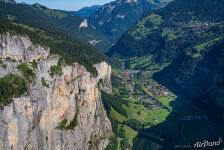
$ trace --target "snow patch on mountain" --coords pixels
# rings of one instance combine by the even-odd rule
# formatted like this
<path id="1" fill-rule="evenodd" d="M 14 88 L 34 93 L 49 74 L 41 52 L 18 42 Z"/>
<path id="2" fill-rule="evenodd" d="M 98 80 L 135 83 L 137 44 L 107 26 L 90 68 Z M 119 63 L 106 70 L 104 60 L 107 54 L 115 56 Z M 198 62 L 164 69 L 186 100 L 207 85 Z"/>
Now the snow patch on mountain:
<path id="1" fill-rule="evenodd" d="M 126 3 L 137 3 L 139 1 L 137 0 L 127 0 Z"/>
<path id="2" fill-rule="evenodd" d="M 117 16 L 116 14 L 116 18 L 121 19 L 123 19 L 127 16 L 125 15 L 118 14 Z"/>
<path id="3" fill-rule="evenodd" d="M 103 41 L 102 40 L 98 40 L 94 39 L 94 40 L 87 41 L 93 46 L 94 46 L 99 43 Z"/>
<path id="4" fill-rule="evenodd" d="M 85 20 L 80 24 L 79 28 L 81 29 L 82 28 L 87 28 L 88 27 L 88 23 L 87 19 L 83 19 Z"/>

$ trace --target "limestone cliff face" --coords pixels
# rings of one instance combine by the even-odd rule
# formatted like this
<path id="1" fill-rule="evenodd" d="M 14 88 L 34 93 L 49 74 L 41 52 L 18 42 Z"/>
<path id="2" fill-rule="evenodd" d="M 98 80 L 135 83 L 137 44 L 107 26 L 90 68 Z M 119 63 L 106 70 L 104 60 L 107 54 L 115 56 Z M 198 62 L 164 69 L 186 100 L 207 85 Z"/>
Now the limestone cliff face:
<path id="1" fill-rule="evenodd" d="M 46 59 L 49 54 L 49 49 L 45 49 L 39 45 L 36 45 L 32 44 L 32 43 L 28 37 L 15 35 L 5 34 L 7 35 L 0 35 L 0 58 L 7 59 L 9 59 L 22 62 L 33 61 L 33 60 Z"/>
<path id="2" fill-rule="evenodd" d="M 46 49 L 38 45 L 33 45 L 29 38 L 21 36 L 9 35 L 0 35 L 0 58 L 6 66 L 6 68 L 0 68 L 0 77 L 3 77 L 8 74 L 18 74 L 20 73 L 16 68 L 19 64 L 24 63 L 30 64 L 33 60 L 37 60 L 38 64 L 35 70 L 35 80 L 28 85 L 29 89 L 27 93 L 20 97 L 14 98 L 12 103 L 0 111 L 0 149 L 13 150 L 22 150 L 26 149 L 31 150 L 69 150 L 104 149 L 108 143 L 108 139 L 111 132 L 111 125 L 102 104 L 100 91 L 98 85 L 99 80 L 110 82 L 111 67 L 105 62 L 95 65 L 99 75 L 98 77 L 94 77 L 86 70 L 84 66 L 77 64 L 77 63 L 71 66 L 63 65 L 62 70 L 62 75 L 58 75 L 50 76 L 49 71 L 51 66 L 57 65 L 59 58 L 58 56 L 49 56 L 49 49 Z M 75 120 L 76 123 L 73 128 L 65 129 L 58 127 L 63 121 L 67 127 Z M 44 81 L 45 85 L 40 81 Z"/>
<path id="3" fill-rule="evenodd" d="M 98 77 L 96 78 L 100 81 L 101 79 L 100 85 L 100 89 L 105 91 L 109 93 L 112 93 L 112 86 L 110 81 L 111 73 L 111 66 L 105 62 L 100 62 L 102 63 L 96 64 L 94 66 L 96 69 L 98 73 Z"/>

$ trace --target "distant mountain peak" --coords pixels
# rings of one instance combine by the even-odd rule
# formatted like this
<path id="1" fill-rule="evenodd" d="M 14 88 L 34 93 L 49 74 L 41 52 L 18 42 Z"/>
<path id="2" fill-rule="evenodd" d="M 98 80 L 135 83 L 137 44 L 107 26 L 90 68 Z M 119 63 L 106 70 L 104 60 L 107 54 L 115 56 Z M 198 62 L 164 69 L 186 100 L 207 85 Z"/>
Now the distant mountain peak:
<path id="1" fill-rule="evenodd" d="M 92 26 L 97 29 L 101 32 L 105 34 L 108 39 L 113 43 L 115 43 L 125 31 L 126 31 L 132 26 L 143 16 L 154 10 L 163 6 L 164 2 L 169 2 L 173 0 L 117 0 L 106 4 L 100 8 L 94 13 L 90 16 L 86 17 L 88 21 L 90 26 Z"/>
<path id="2" fill-rule="evenodd" d="M 36 3 L 32 5 L 33 8 L 44 9 L 49 9 L 47 7 L 42 5 L 38 3 Z"/>
<path id="3" fill-rule="evenodd" d="M 73 13 L 81 17 L 86 17 L 92 14 L 97 11 L 100 7 L 103 7 L 100 5 L 94 5 L 92 6 L 88 6 L 84 7 L 79 10 Z"/>

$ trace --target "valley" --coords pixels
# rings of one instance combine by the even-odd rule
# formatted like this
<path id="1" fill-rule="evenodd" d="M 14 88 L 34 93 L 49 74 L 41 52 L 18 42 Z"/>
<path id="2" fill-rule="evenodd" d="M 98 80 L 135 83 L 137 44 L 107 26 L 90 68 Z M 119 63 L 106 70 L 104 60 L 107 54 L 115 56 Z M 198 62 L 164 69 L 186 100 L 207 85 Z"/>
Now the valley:
<path id="1" fill-rule="evenodd" d="M 71 150 L 75 149 L 92 150 L 162 150 L 207 148 L 202 142 L 208 142 L 212 150 L 221 150 L 224 146 L 224 34 L 224 3 L 220 0 L 120 0 L 110 1 L 101 6 L 97 1 L 96 5 L 83 7 L 76 11 L 62 10 L 36 3 L 32 4 L 20 3 L 13 0 L 0 0 L 0 127 L 0 150 L 45 150 L 62 149 Z M 209 141 L 217 141 L 221 144 L 214 143 Z"/>
<path id="2" fill-rule="evenodd" d="M 112 122 L 112 125 L 114 132 L 118 139 L 118 149 L 154 149 L 167 148 L 171 149 L 178 148 L 184 148 L 193 149 L 193 145 L 197 140 L 201 140 L 205 138 L 213 139 L 216 137 L 221 137 L 222 129 L 204 112 L 191 103 L 192 102 L 184 97 L 180 97 L 153 79 L 153 74 L 164 68 L 167 64 L 159 66 L 160 65 L 153 66 L 152 64 L 141 70 L 132 70 L 133 66 L 137 67 L 141 67 L 141 62 L 137 61 L 132 61 L 137 58 L 131 58 L 127 60 L 118 59 L 123 63 L 123 69 L 113 69 L 112 74 L 113 93 L 121 102 L 121 108 L 117 109 L 112 106 L 107 112 L 109 117 Z"/>

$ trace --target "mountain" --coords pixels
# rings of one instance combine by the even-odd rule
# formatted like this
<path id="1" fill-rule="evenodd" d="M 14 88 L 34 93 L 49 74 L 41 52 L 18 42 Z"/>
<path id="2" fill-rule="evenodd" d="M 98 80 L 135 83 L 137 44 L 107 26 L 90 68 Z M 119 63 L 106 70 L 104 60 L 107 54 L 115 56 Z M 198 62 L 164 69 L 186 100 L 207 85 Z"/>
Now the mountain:
<path id="1" fill-rule="evenodd" d="M 117 0 L 106 4 L 100 8 L 94 13 L 86 18 L 91 26 L 101 32 L 104 33 L 107 38 L 113 43 L 115 43 L 124 32 L 132 26 L 143 16 L 147 14 L 151 11 L 160 7 L 164 6 L 165 2 L 169 2 L 171 0 L 165 0 L 161 1 L 157 0 L 156 1 L 152 0 Z"/>
<path id="2" fill-rule="evenodd" d="M 30 5 L 24 4 L 13 4 L 13 5 L 8 3 L 0 2 L 1 3 L 0 8 L 1 8 L 0 13 L 0 17 L 2 18 L 6 18 L 18 23 L 24 24 L 37 28 L 47 30 L 53 32 L 62 32 L 74 37 L 75 38 L 80 40 L 87 44 L 90 44 L 98 49 L 102 51 L 105 51 L 110 48 L 110 43 L 104 36 L 104 35 L 89 27 L 87 28 L 80 28 L 79 26 L 83 20 L 83 19 L 75 15 L 72 15 L 59 10 L 51 9 L 48 8 L 39 4 Z M 93 41 L 98 41 L 94 44 L 91 44 L 92 42 Z"/>
<path id="3" fill-rule="evenodd" d="M 35 4 L 31 6 L 36 10 L 44 13 L 43 17 L 49 21 L 64 29 L 64 30 L 68 30 L 68 33 L 74 35 L 82 41 L 86 42 L 86 43 L 90 44 L 98 49 L 103 52 L 107 51 L 111 46 L 110 42 L 107 39 L 103 34 L 97 31 L 91 27 L 87 25 L 85 26 L 81 26 L 82 22 L 85 21 L 83 18 L 76 15 L 72 13 L 65 11 L 53 9 L 50 9 L 46 7 L 39 4 Z"/>
<path id="4" fill-rule="evenodd" d="M 77 35 L 68 33 L 72 31 L 62 28 L 64 24 L 60 25 L 62 19 L 67 16 L 54 10 L 50 11 L 43 7 L 37 9 L 29 5 L 21 4 L 14 5 L 0 1 L 0 117 L 0 136 L 0 149 L 66 149 L 70 150 L 75 149 L 103 149 L 107 146 L 112 131 L 110 122 L 102 104 L 101 95 L 101 89 L 110 93 L 110 80 L 111 68 L 109 64 L 105 62 L 105 58 L 93 47 L 77 40 Z M 70 18 L 76 21 L 75 17 Z"/>
<path id="5" fill-rule="evenodd" d="M 124 97 L 130 97 L 127 113 L 129 112 L 134 95 L 136 90 L 143 89 L 144 96 L 148 94 L 151 98 L 145 106 L 152 106 L 153 99 L 157 99 L 164 106 L 171 107 L 170 112 L 164 119 L 159 118 L 165 114 L 160 112 L 161 108 L 154 108 L 150 112 L 157 110 L 155 114 L 158 114 L 158 119 L 155 115 L 155 120 L 162 120 L 160 123 L 155 123 L 151 126 L 136 130 L 138 134 L 133 141 L 132 149 L 174 149 L 175 145 L 180 145 L 184 144 L 188 145 L 191 150 L 197 147 L 194 143 L 203 139 L 218 140 L 218 137 L 223 137 L 224 133 L 223 127 L 224 121 L 224 33 L 224 8 L 224 3 L 219 0 L 175 0 L 163 8 L 156 10 L 144 17 L 132 28 L 125 33 L 113 47 L 108 54 L 122 61 L 126 70 L 122 72 L 121 79 L 126 85 L 124 91 L 127 89 L 134 91 L 133 95 L 129 96 L 125 92 Z M 155 88 L 157 93 L 163 93 L 163 89 L 159 89 L 159 85 L 162 85 L 175 95 L 173 101 L 163 95 L 158 97 L 153 93 Z M 121 133 L 126 134 L 127 140 L 130 140 L 130 131 L 124 127 Z M 143 101 L 134 101 L 137 103 L 147 102 L 146 98 L 138 97 Z M 136 123 L 140 116 L 134 116 L 135 121 L 134 125 L 142 123 Z M 154 80 L 158 84 L 154 87 L 150 80 Z M 223 149 L 223 144 L 218 147 L 212 149 Z M 121 120 L 114 117 L 115 122 Z M 140 108 L 140 114 L 142 114 L 143 108 Z M 125 117 L 125 112 L 120 111 Z M 134 112 L 133 108 L 130 112 Z"/>
<path id="6" fill-rule="evenodd" d="M 177 0 L 172 2 L 167 6 L 163 8 L 153 12 L 149 15 L 145 17 L 136 24 L 133 28 L 128 31 L 121 37 L 117 43 L 110 51 L 109 55 L 117 54 L 121 56 L 128 57 L 136 56 L 153 55 L 154 60 L 159 63 L 171 62 L 175 58 L 181 53 L 185 51 L 195 57 L 200 57 L 200 54 L 203 54 L 205 47 L 203 47 L 203 42 L 206 46 L 206 42 L 214 43 L 221 38 L 222 34 L 223 9 L 220 8 L 224 5 L 220 1 L 210 2 L 209 0 L 203 1 L 199 1 L 193 0 L 189 3 L 181 0 Z M 212 35 L 208 35 L 209 32 Z M 213 39 L 217 39 L 215 40 L 212 42 Z M 205 10 L 209 9 L 209 11 Z"/>
<path id="7" fill-rule="evenodd" d="M 188 98 L 193 99 L 193 101 L 198 107 L 203 108 L 207 111 L 213 114 L 220 114 L 220 118 L 224 117 L 224 103 L 223 99 L 224 93 L 224 46 L 224 34 L 220 40 L 214 39 L 213 40 L 217 40 L 216 42 L 206 46 L 204 54 L 199 58 L 193 57 L 190 55 L 183 53 L 179 56 L 167 67 L 159 73 L 155 74 L 154 78 L 164 85 L 165 85 L 174 91 L 178 92 L 183 95 L 187 96 Z M 222 28 L 222 33 L 224 30 Z"/>
<path id="8" fill-rule="evenodd" d="M 128 31 L 121 37 L 116 45 L 110 50 L 109 55 L 124 57 L 126 58 L 138 56 L 140 59 L 148 56 L 148 59 L 156 64 L 170 64 L 164 69 L 155 75 L 155 79 L 159 81 L 164 85 L 175 91 L 190 97 L 191 101 L 197 99 L 199 104 L 208 104 L 210 109 L 218 107 L 223 110 L 223 101 L 222 97 L 223 93 L 223 52 L 224 28 L 223 24 L 224 20 L 224 10 L 221 8 L 224 7 L 224 3 L 218 0 L 192 0 L 188 1 L 182 0 L 176 0 L 163 8 L 155 11 L 150 14 L 137 23 L 138 24 Z M 144 70 L 151 64 L 143 64 Z"/>
<path id="9" fill-rule="evenodd" d="M 80 10 L 72 12 L 78 16 L 83 17 L 85 17 L 83 18 L 87 17 L 95 12 L 101 7 L 103 6 L 100 5 L 93 5 L 93 6 L 81 8 Z"/>
<path id="10" fill-rule="evenodd" d="M 110 80 L 111 67 L 105 62 L 101 62 L 99 55 L 92 50 L 78 42 L 63 35 L 37 29 L 24 25 L 13 23 L 8 21 L 0 20 L 0 101 L 0 127 L 1 125 L 0 133 L 1 137 L 0 142 L 0 149 L 44 149 L 48 150 L 53 149 L 65 149 L 69 150 L 80 149 L 103 149 L 108 143 L 111 132 L 111 124 L 102 105 L 101 95 L 100 90 L 109 89 Z M 90 67 L 94 68 L 97 73 L 92 72 Z M 97 60 L 93 57 L 97 57 Z"/>

